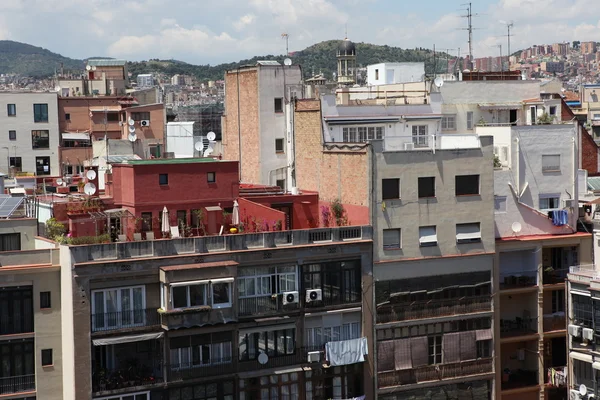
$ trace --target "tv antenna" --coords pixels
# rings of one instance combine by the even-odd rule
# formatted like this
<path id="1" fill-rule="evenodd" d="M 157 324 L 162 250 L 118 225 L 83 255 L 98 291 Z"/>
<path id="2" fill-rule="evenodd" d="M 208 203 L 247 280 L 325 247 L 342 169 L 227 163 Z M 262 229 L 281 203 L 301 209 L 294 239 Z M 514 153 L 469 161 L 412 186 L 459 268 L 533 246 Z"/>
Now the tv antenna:
<path id="1" fill-rule="evenodd" d="M 502 53 L 502 44 L 493 45 L 493 47 L 495 47 L 499 48 L 500 56 L 499 61 L 500 59 L 500 72 L 504 72 L 503 58 Z"/>
<path id="2" fill-rule="evenodd" d="M 462 17 L 467 19 L 468 25 L 467 23 L 467 28 L 460 28 L 463 30 L 468 30 L 468 36 L 469 58 L 469 63 L 472 70 L 473 54 L 472 48 L 473 46 L 472 33 L 473 29 L 472 22 L 472 18 L 480 14 L 472 14 L 472 2 L 466 3 L 460 5 L 468 7 L 462 10 L 467 11 L 467 15 L 463 15 Z"/>
<path id="3" fill-rule="evenodd" d="M 507 26 L 507 36 L 506 34 L 507 39 L 507 54 L 509 70 L 510 70 L 510 59 L 511 53 L 510 40 L 511 36 L 515 36 L 511 34 L 511 30 L 514 26 L 514 22 L 512 21 L 508 22 L 500 20 L 499 22 Z"/>
<path id="4" fill-rule="evenodd" d="M 287 33 L 282 33 L 281 35 L 282 39 L 285 39 L 286 43 L 286 54 L 285 52 L 286 57 L 289 56 L 289 34 Z"/>
<path id="5" fill-rule="evenodd" d="M 450 73 L 451 72 L 449 66 L 449 60 L 450 56 L 449 53 L 450 51 L 454 51 L 457 49 L 441 49 L 439 50 L 446 53 L 446 73 Z M 458 62 L 458 58 L 457 61 L 455 62 Z"/>

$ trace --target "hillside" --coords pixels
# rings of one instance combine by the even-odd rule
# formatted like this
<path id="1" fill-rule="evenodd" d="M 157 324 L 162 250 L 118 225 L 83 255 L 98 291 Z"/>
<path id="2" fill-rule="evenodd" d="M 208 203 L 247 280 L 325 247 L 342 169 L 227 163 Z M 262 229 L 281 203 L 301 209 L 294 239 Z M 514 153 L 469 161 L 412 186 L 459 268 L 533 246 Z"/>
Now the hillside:
<path id="1" fill-rule="evenodd" d="M 195 65 L 173 60 L 153 60 L 128 63 L 128 69 L 134 76 L 141 73 L 160 72 L 170 75 L 177 74 L 185 74 L 195 76 L 202 80 L 218 80 L 223 78 L 225 71 L 236 68 L 242 65 L 254 64 L 259 60 L 275 60 L 282 62 L 285 57 L 281 55 L 265 55 L 230 63 L 220 64 L 215 66 L 205 65 Z M 394 62 L 425 61 L 427 72 L 433 72 L 433 51 L 425 49 L 404 49 L 382 45 L 384 46 L 362 43 L 356 43 L 357 63 L 362 66 L 382 62 Z M 301 64 L 305 77 L 322 72 L 329 78 L 336 69 L 336 51 L 339 40 L 331 40 L 319 43 L 300 51 L 295 52 L 291 57 L 294 64 Z M 444 72 L 446 64 L 446 54 L 439 53 L 436 61 L 438 72 Z"/>
<path id="2" fill-rule="evenodd" d="M 0 40 L 0 73 L 16 73 L 27 76 L 38 77 L 45 77 L 53 74 L 55 70 L 61 68 L 61 62 L 66 70 L 81 70 L 84 64 L 82 60 L 75 60 L 52 52 L 46 49 L 23 43 L 5 40 Z"/>

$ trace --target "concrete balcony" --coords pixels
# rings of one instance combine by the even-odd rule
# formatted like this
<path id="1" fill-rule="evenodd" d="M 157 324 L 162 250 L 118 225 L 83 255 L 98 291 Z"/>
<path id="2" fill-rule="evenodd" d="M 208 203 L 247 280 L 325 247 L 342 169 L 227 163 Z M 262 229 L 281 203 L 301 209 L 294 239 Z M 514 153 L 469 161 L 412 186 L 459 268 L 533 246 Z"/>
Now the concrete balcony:
<path id="1" fill-rule="evenodd" d="M 34 373 L 29 375 L 16 376 L 8 377 L 0 377 L 0 396 L 13 394 L 33 392 L 35 391 L 35 377 Z"/>
<path id="2" fill-rule="evenodd" d="M 148 240 L 129 242 L 120 242 L 103 244 L 72 246 L 70 248 L 73 263 L 83 263 L 95 261 L 148 258 L 195 254 L 206 254 L 231 251 L 265 249 L 315 244 L 344 243 L 365 240 L 372 240 L 372 228 L 368 226 L 352 226 L 348 227 L 320 228 L 314 229 L 238 234 L 170 239 Z"/>
<path id="3" fill-rule="evenodd" d="M 588 265 L 571 266 L 569 269 L 568 279 L 573 282 L 585 284 L 589 284 L 595 280 L 600 280 L 600 272 L 595 270 L 593 263 Z"/>
<path id="4" fill-rule="evenodd" d="M 267 296 L 240 298 L 238 300 L 238 314 L 240 318 L 244 317 L 248 317 L 272 315 L 281 313 L 286 314 L 299 311 L 300 305 L 299 303 L 283 304 L 283 294 L 276 294 Z"/>
<path id="5" fill-rule="evenodd" d="M 398 386 L 416 384 L 427 382 L 433 382 L 448 379 L 461 378 L 475 375 L 488 374 L 493 373 L 493 358 L 465 361 L 450 364 L 430 365 L 412 369 L 380 372 L 378 374 L 378 388 L 380 389 Z"/>
<path id="6" fill-rule="evenodd" d="M 564 331 L 566 328 L 566 317 L 564 311 L 563 313 L 547 314 L 543 315 L 543 330 L 546 334 L 547 332 Z"/>
<path id="7" fill-rule="evenodd" d="M 130 330 L 138 328 L 144 328 L 153 326 L 157 326 L 160 324 L 157 310 L 155 309 L 146 309 L 132 310 L 120 312 L 116 312 L 92 314 L 91 319 L 92 332 L 104 332 L 124 330 Z"/>
<path id="8" fill-rule="evenodd" d="M 161 324 L 171 329 L 188 328 L 207 325 L 211 325 L 236 321 L 234 307 L 214 309 L 209 306 L 201 306 L 199 307 L 192 307 L 183 309 L 169 310 L 159 310 Z"/>
<path id="9" fill-rule="evenodd" d="M 432 151 L 439 150 L 462 149 L 478 149 L 482 147 L 478 136 L 474 134 L 431 134 L 429 135 L 393 136 L 386 136 L 384 139 L 383 152 L 410 151 L 418 151 L 427 150 Z"/>
<path id="10" fill-rule="evenodd" d="M 500 289 L 503 290 L 519 289 L 524 288 L 537 286 L 537 270 L 526 270 L 518 272 L 500 272 Z"/>
<path id="11" fill-rule="evenodd" d="M 424 302 L 420 302 L 396 304 L 388 304 L 380 305 L 377 309 L 377 322 L 378 324 L 420 319 L 469 314 L 481 312 L 491 312 L 491 299 L 488 295 L 487 296 L 472 297 Z"/>
<path id="12" fill-rule="evenodd" d="M 534 317 L 535 318 L 518 318 L 512 319 L 500 319 L 500 334 L 501 338 L 511 338 L 535 335 L 538 333 L 537 324 L 538 319 Z"/>
<path id="13" fill-rule="evenodd" d="M 231 374 L 236 372 L 236 368 L 230 357 L 229 359 L 217 360 L 211 360 L 210 364 L 189 365 L 175 364 L 167 366 L 167 372 L 168 382 L 178 382 L 193 379 L 226 375 Z"/>

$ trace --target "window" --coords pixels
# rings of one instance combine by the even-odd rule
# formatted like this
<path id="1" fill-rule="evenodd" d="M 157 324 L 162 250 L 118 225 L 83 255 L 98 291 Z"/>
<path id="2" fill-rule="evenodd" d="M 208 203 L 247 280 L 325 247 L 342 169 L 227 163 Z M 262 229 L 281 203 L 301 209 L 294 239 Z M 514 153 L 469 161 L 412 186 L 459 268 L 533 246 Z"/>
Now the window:
<path id="1" fill-rule="evenodd" d="M 36 157 L 36 175 L 50 175 L 50 157 L 44 156 L 40 157 Z"/>
<path id="2" fill-rule="evenodd" d="M 279 179 L 277 180 L 276 181 L 276 186 L 277 186 L 283 190 L 285 190 L 286 186 L 285 185 L 285 179 Z"/>
<path id="3" fill-rule="evenodd" d="M 49 144 L 49 131 L 47 130 L 35 130 L 33 131 L 32 132 L 32 148 L 35 149 L 49 149 L 50 145 Z"/>
<path id="4" fill-rule="evenodd" d="M 107 123 L 108 122 L 118 122 L 119 120 L 119 114 L 116 112 L 109 112 L 105 114 Z M 148 120 L 150 117 L 148 112 L 148 114 Z"/>
<path id="5" fill-rule="evenodd" d="M 466 114 L 466 118 L 467 122 L 466 121 L 467 126 L 467 130 L 472 130 L 474 125 L 473 122 L 474 115 L 472 111 L 468 111 Z"/>
<path id="6" fill-rule="evenodd" d="M 420 198 L 435 197 L 435 177 L 418 177 L 418 197 Z"/>
<path id="7" fill-rule="evenodd" d="M 232 337 L 231 332 L 218 332 L 220 333 L 204 334 L 191 336 L 175 337 L 170 339 L 170 352 L 171 370 L 185 369 L 203 366 L 215 365 L 225 363 L 231 363 L 232 359 L 232 345 L 231 341 Z"/>
<path id="8" fill-rule="evenodd" d="M 377 139 L 383 139 L 385 135 L 385 126 L 372 126 L 364 127 L 346 127 L 342 128 L 342 132 L 343 136 L 342 138 L 343 142 L 356 143 L 360 142 L 362 143 Z"/>
<path id="9" fill-rule="evenodd" d="M 47 309 L 51 308 L 51 292 L 47 291 L 43 292 L 40 292 L 40 308 L 43 309 Z"/>
<path id="10" fill-rule="evenodd" d="M 466 223 L 464 224 L 456 224 L 456 239 L 458 244 L 465 243 L 472 243 L 481 241 L 481 236 L 480 223 Z"/>
<path id="11" fill-rule="evenodd" d="M 119 288 L 103 289 L 92 291 L 92 331 L 102 331 L 124 327 L 140 326 L 144 326 L 145 322 L 145 286 L 136 286 L 134 287 L 123 287 Z"/>
<path id="12" fill-rule="evenodd" d="M 560 194 L 541 194 L 539 197 L 539 206 L 540 210 L 552 210 L 560 208 Z"/>
<path id="13" fill-rule="evenodd" d="M 285 292 L 298 290 L 297 277 L 297 270 L 296 266 L 280 266 L 276 267 L 267 267 L 245 268 L 239 270 L 237 279 L 238 287 L 238 294 L 240 298 L 270 296 L 273 294 L 279 294 Z"/>
<path id="14" fill-rule="evenodd" d="M 549 109 L 549 115 L 552 116 L 556 116 L 557 107 L 555 106 L 550 106 Z"/>
<path id="15" fill-rule="evenodd" d="M 494 209 L 495 213 L 506 213 L 506 205 L 507 197 L 505 196 L 495 196 L 494 199 Z"/>
<path id="16" fill-rule="evenodd" d="M 456 130 L 456 116 L 454 115 L 443 115 L 442 118 L 441 123 L 441 127 L 442 131 L 452 131 Z"/>
<path id="17" fill-rule="evenodd" d="M 382 179 L 382 200 L 395 199 L 400 199 L 400 178 L 394 178 L 392 179 Z"/>
<path id="18" fill-rule="evenodd" d="M 12 233 L 0 234 L 0 251 L 16 251 L 21 250 L 21 234 L 17 232 L 18 233 Z"/>
<path id="19" fill-rule="evenodd" d="M 7 104 L 7 115 L 10 116 L 16 116 L 16 104 Z"/>
<path id="20" fill-rule="evenodd" d="M 283 99 L 281 98 L 275 98 L 274 101 L 274 112 L 277 113 L 283 113 Z"/>
<path id="21" fill-rule="evenodd" d="M 547 172 L 560 171 L 560 155 L 542 155 L 542 172 Z"/>
<path id="22" fill-rule="evenodd" d="M 233 400 L 235 390 L 233 381 L 218 382 L 206 383 L 168 389 L 168 397 L 162 397 L 166 400 L 191 399 L 198 400 L 213 400 L 217 399 L 228 400 Z M 111 396 L 108 400 L 134 400 L 129 397 L 118 398 Z M 135 400 L 150 400 L 146 397 L 138 399 L 137 396 Z"/>
<path id="23" fill-rule="evenodd" d="M 421 247 L 433 246 L 437 246 L 437 241 L 436 226 L 425 226 L 423 227 L 419 227 L 419 243 Z"/>
<path id="24" fill-rule="evenodd" d="M 142 230 L 143 232 L 147 232 L 152 231 L 153 227 L 152 226 L 152 212 L 143 212 L 142 214 L 141 212 L 142 226 Z"/>
<path id="25" fill-rule="evenodd" d="M 159 174 L 159 185 L 168 185 L 168 174 Z"/>
<path id="26" fill-rule="evenodd" d="M 280 138 L 276 139 L 275 140 L 275 149 L 276 153 L 283 153 L 284 151 L 284 139 Z"/>
<path id="27" fill-rule="evenodd" d="M 70 113 L 65 113 L 65 119 L 66 121 L 70 121 L 71 119 L 70 117 Z"/>
<path id="28" fill-rule="evenodd" d="M 225 278 L 221 279 L 216 279 L 209 281 L 188 282 L 171 284 L 171 303 L 173 309 L 180 309 L 193 307 L 206 306 L 210 305 L 213 308 L 226 308 L 231 307 L 231 286 L 232 278 Z"/>
<path id="29" fill-rule="evenodd" d="M 564 312 L 565 310 L 565 294 L 564 290 L 554 290 L 556 291 L 552 291 L 552 313 Z"/>
<path id="30" fill-rule="evenodd" d="M 435 336 L 429 336 L 428 341 L 429 365 L 440 364 L 442 363 L 442 335 L 437 335 Z"/>
<path id="31" fill-rule="evenodd" d="M 309 264 L 302 266 L 303 286 L 303 290 L 317 289 L 321 289 L 323 298 L 322 302 L 311 302 L 305 303 L 305 307 L 320 307 L 324 305 L 330 305 L 361 302 L 361 266 L 359 260 L 346 261 L 328 262 Z"/>
<path id="32" fill-rule="evenodd" d="M 41 360 L 42 366 L 52 366 L 53 364 L 53 353 L 52 349 L 43 349 L 41 350 L 41 354 L 42 362 Z"/>
<path id="33" fill-rule="evenodd" d="M 379 69 L 375 69 L 375 80 L 379 80 Z"/>
<path id="34" fill-rule="evenodd" d="M 35 372 L 35 363 L 34 342 L 33 338 L 28 340 L 22 340 L 6 341 L 0 342 L 0 365 L 2 365 L 0 372 L 0 376 L 3 382 L 2 387 L 2 393 L 13 393 L 13 390 L 17 392 L 27 391 L 31 390 L 35 391 L 35 382 L 28 379 L 18 378 L 27 375 L 33 375 Z M 14 379 L 9 379 L 13 377 L 18 377 Z"/>
<path id="35" fill-rule="evenodd" d="M 248 332 L 239 331 L 239 350 L 238 352 L 240 361 L 248 361 L 257 359 L 259 354 L 263 352 L 270 357 L 285 356 L 283 355 L 295 354 L 295 343 L 296 345 L 295 328 L 293 326 L 278 327 L 276 329 L 265 327 L 260 331 L 257 330 Z"/>
<path id="36" fill-rule="evenodd" d="M 184 228 L 187 224 L 187 214 L 186 210 L 177 210 L 176 217 L 177 215 L 177 224 L 180 228 L 180 229 Z"/>
<path id="37" fill-rule="evenodd" d="M 308 328 L 306 330 L 306 346 L 314 348 L 324 346 L 327 342 L 332 341 L 348 340 L 360 338 L 361 328 L 359 322 L 352 322 L 350 323 L 345 323 L 340 326 L 332 326 Z"/>
<path id="38" fill-rule="evenodd" d="M 383 229 L 383 250 L 400 249 L 401 247 L 401 229 Z"/>
<path id="39" fill-rule="evenodd" d="M 20 157 L 10 157 L 9 160 L 11 168 L 15 168 L 16 171 L 21 171 L 22 169 L 22 158 Z"/>
<path id="40" fill-rule="evenodd" d="M 2 317 L 2 323 L 0 323 L 0 335 L 7 335 L 33 332 L 33 295 L 31 286 L 11 286 L 9 287 L 0 287 L 0 314 Z"/>
<path id="41" fill-rule="evenodd" d="M 412 137 L 413 143 L 415 147 L 428 147 L 427 125 L 415 125 L 413 126 L 412 127 Z"/>
<path id="42" fill-rule="evenodd" d="M 491 345 L 492 341 L 490 340 L 479 340 L 481 341 L 476 341 L 477 349 L 477 357 L 478 359 L 483 358 L 490 358 L 491 356 Z"/>
<path id="43" fill-rule="evenodd" d="M 16 130 L 9 130 L 9 140 L 13 141 L 16 140 Z"/>
<path id="44" fill-rule="evenodd" d="M 357 128 L 355 127 L 351 127 L 347 128 L 343 128 L 343 141 L 349 143 L 356 143 L 357 141 Z"/>
<path id="45" fill-rule="evenodd" d="M 131 115 L 131 119 L 133 119 L 135 121 L 150 120 L 150 112 L 132 112 Z"/>
<path id="46" fill-rule="evenodd" d="M 34 122 L 48 122 L 48 104 L 35 104 L 33 105 L 34 109 Z"/>
<path id="47" fill-rule="evenodd" d="M 479 175 L 457 175 L 455 178 L 455 192 L 456 196 L 471 195 L 479 195 Z"/>
<path id="48" fill-rule="evenodd" d="M 215 183 L 216 181 L 216 172 L 208 172 L 207 175 L 207 182 L 210 183 Z"/>

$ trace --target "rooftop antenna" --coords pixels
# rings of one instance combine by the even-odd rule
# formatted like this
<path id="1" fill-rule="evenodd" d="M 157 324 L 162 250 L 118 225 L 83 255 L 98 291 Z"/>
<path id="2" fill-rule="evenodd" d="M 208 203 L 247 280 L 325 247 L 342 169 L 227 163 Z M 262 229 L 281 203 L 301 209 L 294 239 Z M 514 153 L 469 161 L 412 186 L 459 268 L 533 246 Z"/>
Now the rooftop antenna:
<path id="1" fill-rule="evenodd" d="M 289 34 L 287 33 L 282 33 L 281 35 L 282 39 L 285 39 L 286 43 L 286 57 L 289 56 Z"/>
<path id="2" fill-rule="evenodd" d="M 441 49 L 439 50 L 446 53 L 446 73 L 450 73 L 451 72 L 449 66 L 449 52 L 452 51 L 457 50 L 455 49 Z M 458 58 L 457 61 L 458 63 Z"/>
<path id="3" fill-rule="evenodd" d="M 510 40 L 511 36 L 515 36 L 511 34 L 511 30 L 514 26 L 514 22 L 512 21 L 508 22 L 504 21 L 499 21 L 507 26 L 507 33 L 506 38 L 507 36 L 507 46 L 508 44 L 507 50 L 507 54 L 509 70 L 510 70 L 510 59 L 511 53 Z"/>
<path id="4" fill-rule="evenodd" d="M 462 17 L 467 19 L 468 25 L 467 23 L 467 28 L 462 28 L 462 30 L 467 30 L 468 32 L 468 36 L 469 58 L 469 62 L 471 65 L 473 61 L 472 42 L 472 33 L 473 29 L 472 22 L 472 17 L 480 14 L 473 14 L 472 11 L 472 3 L 470 2 L 466 3 L 460 5 L 467 6 L 467 8 L 463 10 L 467 11 L 467 15 L 463 15 Z"/>
<path id="5" fill-rule="evenodd" d="M 502 44 L 498 44 L 493 46 L 494 47 L 498 47 L 500 52 L 500 72 L 504 72 L 503 64 L 502 49 Z"/>

